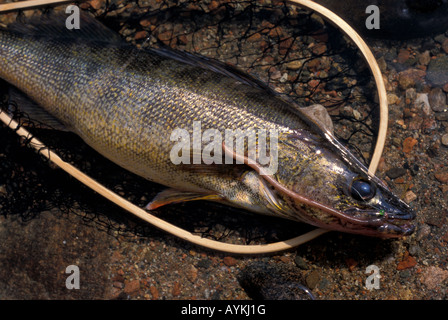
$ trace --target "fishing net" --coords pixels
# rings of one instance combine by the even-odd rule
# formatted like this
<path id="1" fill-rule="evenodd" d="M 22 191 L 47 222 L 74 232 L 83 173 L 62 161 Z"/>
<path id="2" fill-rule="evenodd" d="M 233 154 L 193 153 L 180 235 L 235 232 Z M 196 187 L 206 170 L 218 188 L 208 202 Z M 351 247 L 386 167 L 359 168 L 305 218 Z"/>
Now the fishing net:
<path id="1" fill-rule="evenodd" d="M 276 91 L 303 106 L 321 103 L 332 117 L 336 137 L 367 164 L 373 151 L 378 120 L 377 91 L 370 71 L 358 49 L 345 34 L 314 12 L 284 2 L 262 1 L 210 1 L 113 0 L 79 3 L 81 9 L 93 12 L 101 22 L 119 33 L 128 41 L 139 47 L 168 47 L 208 57 L 233 65 L 266 83 Z M 29 141 L 29 137 L 20 138 L 7 128 L 1 126 L 0 159 L 0 207 L 2 215 L 14 215 L 25 222 L 47 209 L 68 219 L 73 215 L 79 216 L 88 224 L 121 236 L 147 236 L 157 231 L 118 208 L 59 170 L 51 167 L 45 159 L 24 146 Z M 284 240 L 309 230 L 311 226 L 246 213 L 241 215 L 241 210 L 208 202 L 202 203 L 193 202 L 163 207 L 157 210 L 157 216 L 204 237 L 232 243 L 251 244 Z M 100 156 L 71 133 L 55 133 L 28 119 L 13 102 L 8 101 L 6 89 L 2 94 L 2 110 L 8 109 L 21 124 L 31 124 L 31 132 L 66 161 L 74 165 L 129 201 L 142 207 L 164 188 L 127 172 Z M 6 16 L 10 21 L 16 18 L 16 13 Z M 33 10 L 35 15 L 50 9 Z"/>

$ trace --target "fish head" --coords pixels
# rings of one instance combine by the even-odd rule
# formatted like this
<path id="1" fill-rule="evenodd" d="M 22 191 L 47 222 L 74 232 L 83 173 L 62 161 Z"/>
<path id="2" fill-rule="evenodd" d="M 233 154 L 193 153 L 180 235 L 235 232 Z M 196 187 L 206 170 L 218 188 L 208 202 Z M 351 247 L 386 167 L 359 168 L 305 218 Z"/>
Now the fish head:
<path id="1" fill-rule="evenodd" d="M 384 181 L 373 175 L 346 149 L 336 150 L 321 140 L 302 140 L 297 142 L 291 141 L 279 148 L 279 168 L 275 176 L 264 176 L 265 180 L 276 190 L 280 211 L 286 212 L 293 219 L 306 222 L 321 228 L 345 232 L 385 238 L 401 237 L 412 234 L 415 228 L 412 222 L 416 215 L 414 210 L 391 191 Z M 299 149 L 302 154 L 297 157 Z"/>

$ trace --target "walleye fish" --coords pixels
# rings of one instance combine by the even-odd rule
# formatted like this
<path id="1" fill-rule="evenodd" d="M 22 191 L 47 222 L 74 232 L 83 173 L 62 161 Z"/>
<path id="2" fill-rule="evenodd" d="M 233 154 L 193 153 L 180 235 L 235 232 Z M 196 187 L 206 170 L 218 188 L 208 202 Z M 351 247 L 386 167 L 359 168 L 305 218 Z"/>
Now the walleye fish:
<path id="1" fill-rule="evenodd" d="M 162 192 L 147 206 L 148 211 L 170 203 L 197 200 L 216 201 L 255 212 L 295 220 L 327 229 L 379 237 L 398 237 L 412 233 L 415 214 L 408 205 L 395 196 L 381 180 L 369 174 L 367 168 L 346 149 L 320 121 L 307 115 L 294 103 L 283 98 L 261 82 L 235 69 L 209 59 L 166 49 L 139 49 L 125 42 L 116 34 L 91 17 L 83 15 L 79 30 L 66 30 L 64 18 L 46 18 L 27 24 L 16 24 L 0 31 L 0 77 L 24 93 L 57 122 L 78 135 L 99 153 L 124 168 L 144 178 L 170 188 Z M 252 130 L 277 133 L 275 149 L 270 147 L 270 160 L 276 160 L 276 170 L 267 175 L 264 166 L 250 157 L 248 147 L 239 152 L 226 142 L 219 144 L 219 151 L 213 141 L 202 138 L 199 142 L 200 151 L 212 144 L 213 154 L 223 151 L 222 156 L 235 160 L 234 164 L 206 164 L 206 158 L 199 163 L 173 163 L 172 152 L 179 140 L 173 139 L 173 132 L 180 128 L 194 138 L 194 129 L 199 122 L 201 131 L 209 130 L 241 132 Z M 194 158 L 197 152 L 197 140 L 193 149 L 190 155 Z M 187 136 L 184 146 L 190 144 Z"/>

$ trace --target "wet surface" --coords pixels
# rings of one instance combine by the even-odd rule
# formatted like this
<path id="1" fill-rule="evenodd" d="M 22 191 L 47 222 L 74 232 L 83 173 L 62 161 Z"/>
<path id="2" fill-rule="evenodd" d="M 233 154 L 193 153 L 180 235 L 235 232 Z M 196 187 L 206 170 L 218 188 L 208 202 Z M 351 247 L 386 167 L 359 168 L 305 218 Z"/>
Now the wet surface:
<path id="1" fill-rule="evenodd" d="M 316 299 L 446 299 L 448 286 L 447 252 L 448 240 L 447 214 L 448 174 L 448 112 L 447 103 L 448 81 L 448 34 L 443 33 L 430 37 L 398 41 L 366 39 L 383 72 L 389 101 L 389 129 L 385 149 L 377 173 L 396 193 L 417 211 L 416 233 L 400 240 L 385 240 L 332 232 L 289 252 L 257 257 L 233 255 L 206 250 L 177 239 L 141 222 L 103 199 L 49 164 L 19 140 L 16 134 L 4 126 L 0 128 L 0 299 L 249 299 L 260 298 L 287 299 L 310 299 L 304 291 L 289 292 L 298 285 L 307 286 Z M 344 61 L 352 61 L 347 48 L 343 50 L 322 21 L 314 17 L 314 28 L 326 30 L 313 36 L 295 34 L 294 41 L 287 40 L 292 19 L 284 18 L 284 6 L 266 8 L 264 23 L 261 15 L 253 14 L 228 2 L 206 1 L 189 11 L 180 11 L 181 22 L 196 21 L 190 33 L 180 34 L 179 19 L 170 20 L 174 15 L 171 2 L 133 1 L 111 1 L 114 6 L 103 19 L 131 41 L 141 45 L 149 35 L 151 45 L 159 42 L 229 61 L 251 71 L 303 104 L 320 103 L 327 107 L 333 119 L 337 135 L 368 160 L 375 130 L 375 89 L 368 77 L 368 71 L 361 61 L 345 68 Z M 287 239 L 310 229 L 306 226 L 245 213 L 211 203 L 193 202 L 159 209 L 157 215 L 185 228 L 207 237 L 233 243 L 264 243 Z M 124 172 L 95 153 L 70 134 L 53 134 L 47 130 L 33 130 L 36 136 L 48 143 L 64 157 L 134 203 L 143 206 L 163 188 Z M 234 42 L 232 37 L 241 36 L 232 19 L 221 19 L 217 29 L 198 25 L 200 11 L 208 17 L 225 16 L 223 9 L 230 10 L 243 21 L 254 22 L 240 25 L 247 31 L 243 42 Z M 77 264 L 80 271 L 80 290 L 66 289 L 66 267 Z M 368 290 L 366 267 L 376 265 L 381 276 L 379 289 Z M 105 1 L 91 1 L 82 5 L 88 10 L 104 14 Z M 223 33 L 222 37 L 212 36 L 218 31 Z"/>

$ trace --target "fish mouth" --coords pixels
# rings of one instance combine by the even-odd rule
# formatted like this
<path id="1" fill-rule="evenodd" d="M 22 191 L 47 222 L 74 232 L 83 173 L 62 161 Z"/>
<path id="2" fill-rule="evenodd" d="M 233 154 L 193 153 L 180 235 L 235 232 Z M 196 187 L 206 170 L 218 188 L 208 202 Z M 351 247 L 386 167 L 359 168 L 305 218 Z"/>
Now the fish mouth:
<path id="1" fill-rule="evenodd" d="M 351 208 L 344 211 L 344 214 L 352 217 L 356 217 L 357 219 L 366 221 L 365 225 L 358 224 L 356 225 L 350 224 L 354 229 L 354 233 L 369 235 L 385 238 L 394 238 L 411 235 L 416 230 L 415 226 L 411 221 L 415 219 L 416 215 L 415 211 L 406 204 L 398 199 L 400 207 L 393 206 L 387 203 L 382 203 L 380 210 L 364 210 L 356 208 Z"/>

